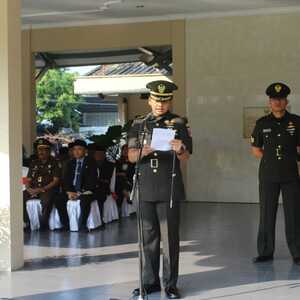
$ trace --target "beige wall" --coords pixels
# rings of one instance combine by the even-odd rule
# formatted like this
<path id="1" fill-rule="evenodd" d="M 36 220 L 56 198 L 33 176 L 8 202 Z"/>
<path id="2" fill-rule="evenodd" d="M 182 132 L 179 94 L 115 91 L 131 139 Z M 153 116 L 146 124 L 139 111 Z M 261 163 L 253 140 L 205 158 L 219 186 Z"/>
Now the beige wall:
<path id="1" fill-rule="evenodd" d="M 185 21 L 174 21 L 154 22 L 111 25 L 104 25 L 80 27 L 57 28 L 28 30 L 23 32 L 23 99 L 25 107 L 23 111 L 23 122 L 24 126 L 23 135 L 25 144 L 29 146 L 34 138 L 35 128 L 31 130 L 34 118 L 31 114 L 35 104 L 30 100 L 34 99 L 34 90 L 30 87 L 30 83 L 32 71 L 31 66 L 31 56 L 28 49 L 29 46 L 32 53 L 39 51 L 43 52 L 50 51 L 95 50 L 99 49 L 126 48 L 148 46 L 172 45 L 173 51 L 173 59 L 174 71 L 173 78 L 178 85 L 179 89 L 174 98 L 174 111 L 180 114 L 186 114 L 185 97 L 185 62 L 184 58 L 185 52 Z M 128 115 L 133 116 L 144 112 L 145 110 L 140 101 L 136 101 L 136 107 L 134 101 L 128 107 Z"/>
<path id="2" fill-rule="evenodd" d="M 243 107 L 248 106 L 264 106 L 267 100 L 264 94 L 264 90 L 269 83 L 279 80 L 287 82 L 292 88 L 293 95 L 290 99 L 292 111 L 300 114 L 300 79 L 299 75 L 300 57 L 300 41 L 298 31 L 300 20 L 300 14 L 290 15 L 254 16 L 216 18 L 196 20 L 191 20 L 186 23 L 186 66 L 187 98 L 188 116 L 190 120 L 193 132 L 195 152 L 189 165 L 188 180 L 189 199 L 195 201 L 257 202 L 258 198 L 257 187 L 257 174 L 258 162 L 249 155 L 249 141 L 243 138 Z"/>
<path id="3" fill-rule="evenodd" d="M 127 119 L 129 120 L 133 120 L 137 115 L 141 115 L 145 114 L 150 111 L 149 110 L 148 102 L 146 99 L 142 99 L 141 100 L 140 95 L 133 95 L 129 97 L 128 96 L 127 111 Z"/>

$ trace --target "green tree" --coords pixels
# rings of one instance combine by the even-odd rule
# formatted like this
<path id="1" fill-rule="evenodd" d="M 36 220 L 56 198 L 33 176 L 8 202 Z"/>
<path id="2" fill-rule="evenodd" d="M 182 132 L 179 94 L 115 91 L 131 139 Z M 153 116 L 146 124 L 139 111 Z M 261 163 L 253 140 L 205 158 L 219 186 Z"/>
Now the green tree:
<path id="1" fill-rule="evenodd" d="M 81 98 L 74 94 L 73 83 L 77 75 L 76 73 L 69 73 L 62 69 L 50 69 L 37 84 L 37 122 L 40 124 L 46 121 L 50 123 L 56 132 L 64 127 L 73 129 L 73 131 L 78 131 L 80 123 L 80 114 L 76 109 Z"/>

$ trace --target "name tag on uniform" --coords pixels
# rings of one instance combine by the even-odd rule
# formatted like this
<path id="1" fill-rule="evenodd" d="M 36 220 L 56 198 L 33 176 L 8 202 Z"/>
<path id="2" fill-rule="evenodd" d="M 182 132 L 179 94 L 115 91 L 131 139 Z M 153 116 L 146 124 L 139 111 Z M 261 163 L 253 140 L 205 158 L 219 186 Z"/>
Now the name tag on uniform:
<path id="1" fill-rule="evenodd" d="M 266 128 L 268 129 L 263 129 L 263 133 L 269 133 L 273 130 L 270 128 Z"/>

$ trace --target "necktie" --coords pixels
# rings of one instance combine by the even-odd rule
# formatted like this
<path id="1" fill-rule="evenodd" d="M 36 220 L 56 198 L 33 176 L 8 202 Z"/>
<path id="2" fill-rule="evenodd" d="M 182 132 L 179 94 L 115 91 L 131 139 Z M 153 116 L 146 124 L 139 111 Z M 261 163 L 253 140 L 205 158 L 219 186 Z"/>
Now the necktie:
<path id="1" fill-rule="evenodd" d="M 78 161 L 77 164 L 76 172 L 75 177 L 76 175 L 75 184 L 75 190 L 76 192 L 80 192 L 81 190 L 81 178 L 82 162 L 80 161 Z"/>

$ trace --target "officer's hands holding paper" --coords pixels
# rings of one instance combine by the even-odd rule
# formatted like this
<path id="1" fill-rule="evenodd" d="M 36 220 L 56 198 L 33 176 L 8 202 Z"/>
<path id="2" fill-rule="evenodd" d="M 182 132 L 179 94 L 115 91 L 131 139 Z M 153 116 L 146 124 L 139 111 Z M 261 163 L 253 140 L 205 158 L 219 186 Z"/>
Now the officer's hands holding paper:
<path id="1" fill-rule="evenodd" d="M 153 131 L 152 135 L 151 148 L 158 151 L 168 151 L 172 150 L 172 142 L 174 141 L 175 135 L 175 130 L 167 128 L 154 128 Z"/>
<path id="2" fill-rule="evenodd" d="M 174 150 L 172 151 L 178 152 L 182 149 L 183 145 L 182 141 L 174 138 L 176 133 L 175 130 L 167 128 L 154 128 L 153 131 L 152 136 L 151 145 L 146 144 L 143 148 L 142 153 L 143 157 L 148 155 L 154 151 L 169 151 Z"/>

